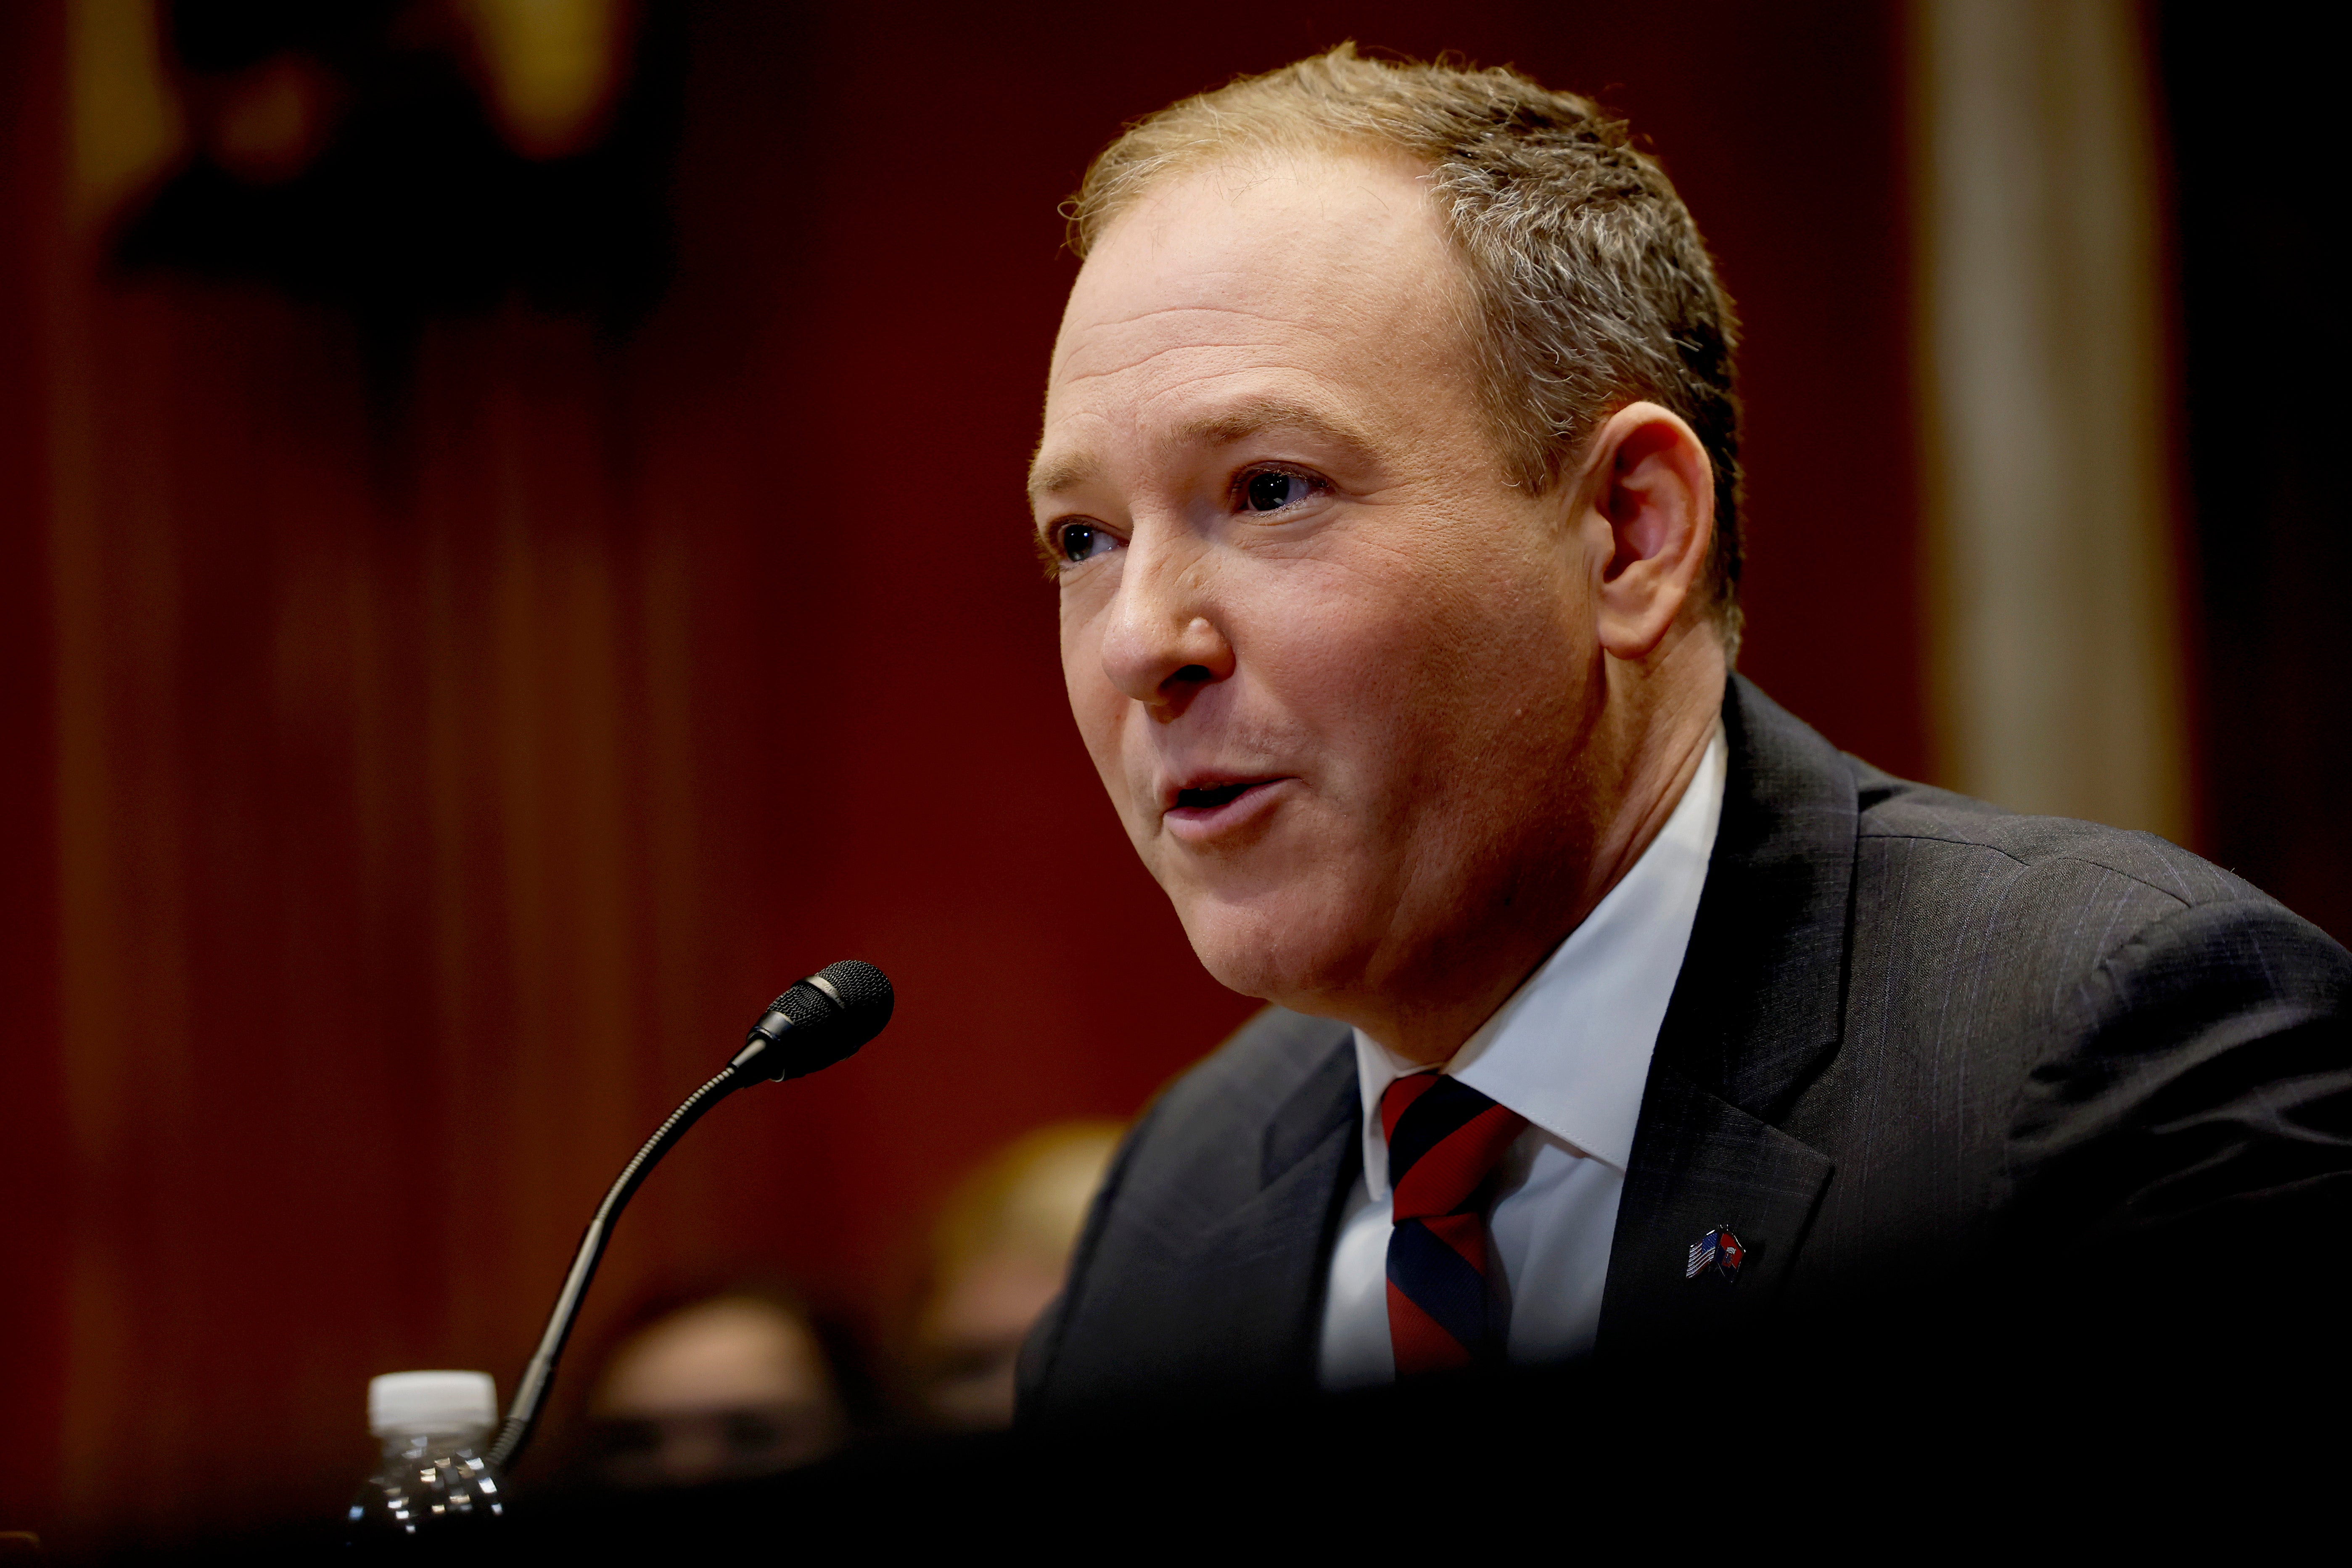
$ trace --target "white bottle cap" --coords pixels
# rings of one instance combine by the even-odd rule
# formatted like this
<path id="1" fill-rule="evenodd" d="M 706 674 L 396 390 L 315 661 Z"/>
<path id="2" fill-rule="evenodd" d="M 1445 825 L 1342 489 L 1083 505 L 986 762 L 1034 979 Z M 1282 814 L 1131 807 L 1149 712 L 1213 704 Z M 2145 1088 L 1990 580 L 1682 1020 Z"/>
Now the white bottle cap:
<path id="1" fill-rule="evenodd" d="M 472 1371 L 438 1370 L 406 1372 L 377 1375 L 369 1384 L 368 1406 L 370 1432 L 375 1436 L 455 1432 L 471 1428 L 487 1428 L 497 1420 L 495 1383 L 488 1373 Z"/>

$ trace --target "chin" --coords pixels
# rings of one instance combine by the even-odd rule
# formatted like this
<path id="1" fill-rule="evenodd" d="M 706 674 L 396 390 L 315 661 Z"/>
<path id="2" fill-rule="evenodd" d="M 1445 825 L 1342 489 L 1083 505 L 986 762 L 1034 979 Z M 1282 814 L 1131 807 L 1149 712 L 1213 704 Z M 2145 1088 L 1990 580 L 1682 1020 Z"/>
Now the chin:
<path id="1" fill-rule="evenodd" d="M 1217 982 L 1240 994 L 1303 1011 L 1322 1013 L 1315 999 L 1347 988 L 1362 971 L 1370 939 L 1351 921 L 1334 918 L 1348 907 L 1337 891 L 1312 893 L 1301 889 L 1239 903 L 1203 894 L 1179 902 L 1179 913 L 1197 957 Z"/>

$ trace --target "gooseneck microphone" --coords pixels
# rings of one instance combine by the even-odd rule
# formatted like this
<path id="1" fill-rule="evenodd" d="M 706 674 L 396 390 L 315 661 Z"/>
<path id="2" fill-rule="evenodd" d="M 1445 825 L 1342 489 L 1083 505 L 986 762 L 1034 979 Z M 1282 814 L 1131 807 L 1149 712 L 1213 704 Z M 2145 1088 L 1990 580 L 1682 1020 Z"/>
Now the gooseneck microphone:
<path id="1" fill-rule="evenodd" d="M 590 1221 L 538 1344 L 486 1459 L 502 1469 L 510 1467 L 531 1436 L 562 1351 L 618 1215 L 655 1165 L 699 1118 L 725 1096 L 761 1079 L 779 1081 L 816 1072 L 855 1053 L 889 1023 L 894 1005 L 893 987 L 878 967 L 856 961 L 840 961 L 795 984 L 772 1003 L 748 1033 L 745 1046 L 720 1072 L 697 1089 L 656 1129 L 616 1177 Z"/>

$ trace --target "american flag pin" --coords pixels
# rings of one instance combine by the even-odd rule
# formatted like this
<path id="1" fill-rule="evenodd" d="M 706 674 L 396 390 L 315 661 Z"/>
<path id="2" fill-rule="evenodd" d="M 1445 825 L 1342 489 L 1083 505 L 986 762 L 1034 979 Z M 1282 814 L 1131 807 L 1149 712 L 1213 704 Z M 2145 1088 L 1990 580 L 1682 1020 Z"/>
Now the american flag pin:
<path id="1" fill-rule="evenodd" d="M 1727 1282 L 1736 1283 L 1745 1255 L 1746 1248 L 1727 1226 L 1720 1226 L 1706 1232 L 1688 1248 L 1685 1273 L 1686 1279 L 1696 1279 L 1711 1268 Z"/>

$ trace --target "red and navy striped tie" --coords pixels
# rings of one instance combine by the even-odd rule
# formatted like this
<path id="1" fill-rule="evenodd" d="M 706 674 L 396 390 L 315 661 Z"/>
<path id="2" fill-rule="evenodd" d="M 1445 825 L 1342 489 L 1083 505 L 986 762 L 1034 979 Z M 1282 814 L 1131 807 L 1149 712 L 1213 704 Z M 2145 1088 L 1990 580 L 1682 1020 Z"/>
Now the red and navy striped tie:
<path id="1" fill-rule="evenodd" d="M 1525 1119 L 1454 1078 L 1425 1073 L 1395 1079 L 1383 1093 L 1381 1108 L 1393 1194 L 1393 1226 L 1387 1252 L 1387 1300 L 1395 1369 L 1399 1378 L 1500 1361 L 1504 1331 L 1490 1304 L 1486 1191 L 1494 1167 L 1526 1125 Z"/>

